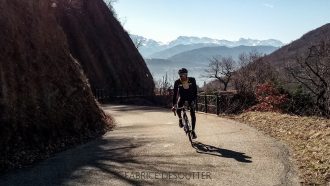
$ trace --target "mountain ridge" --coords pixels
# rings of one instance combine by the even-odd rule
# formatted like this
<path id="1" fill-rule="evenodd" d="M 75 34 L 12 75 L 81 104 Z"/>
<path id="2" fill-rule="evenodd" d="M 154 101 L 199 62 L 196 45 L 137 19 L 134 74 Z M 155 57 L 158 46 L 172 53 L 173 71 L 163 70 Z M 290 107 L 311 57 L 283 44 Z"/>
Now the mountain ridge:
<path id="1" fill-rule="evenodd" d="M 286 45 L 282 47 L 270 54 L 266 56 L 262 59 L 278 67 L 284 65 L 287 61 L 292 59 L 297 56 L 299 56 L 308 52 L 308 48 L 314 45 L 318 45 L 322 41 L 330 41 L 330 23 L 327 23 L 302 35 L 301 37 Z"/>
<path id="2" fill-rule="evenodd" d="M 255 50 L 256 51 L 263 54 L 268 54 L 276 50 L 277 49 L 276 47 L 268 46 L 251 46 L 239 45 L 241 46 L 233 47 L 220 46 L 214 47 L 205 47 L 192 50 L 180 53 L 169 58 L 170 60 L 179 61 L 206 62 L 210 58 L 216 56 L 224 56 L 222 57 L 228 56 L 226 57 L 231 56 L 235 59 L 237 59 L 239 54 L 251 52 Z"/>
<path id="3" fill-rule="evenodd" d="M 244 52 L 247 53 L 254 51 L 265 54 L 268 54 L 277 49 L 276 47 L 266 46 L 240 46 L 231 48 L 223 46 L 216 47 L 206 47 L 183 52 L 179 54 L 166 59 L 150 58 L 146 58 L 145 60 L 148 67 L 152 73 L 155 80 L 159 80 L 167 73 L 171 78 L 172 76 L 176 77 L 176 73 L 178 69 L 184 67 L 189 70 L 189 75 L 197 78 L 197 83 L 202 87 L 203 83 L 208 78 L 202 78 L 201 76 L 203 72 L 208 68 L 210 58 L 215 57 L 220 55 L 224 57 L 232 56 L 235 59 L 237 59 L 239 55 Z"/>
<path id="4" fill-rule="evenodd" d="M 278 47 L 285 45 L 281 41 L 274 39 L 261 40 L 240 38 L 238 41 L 234 41 L 214 39 L 207 37 L 182 36 L 180 36 L 174 40 L 167 43 L 160 42 L 152 39 L 144 38 L 146 37 L 131 34 L 130 37 L 131 37 L 133 41 L 142 41 L 143 45 L 139 47 L 139 50 L 143 57 L 146 58 L 154 57 L 157 58 L 161 57 L 163 55 L 162 50 L 165 54 L 169 49 L 178 45 L 185 45 L 190 48 L 190 45 L 203 44 L 217 45 L 220 46 L 234 47 L 242 45 L 249 46 L 255 46 L 266 45 Z M 156 55 L 160 53 L 161 53 L 159 57 Z"/>

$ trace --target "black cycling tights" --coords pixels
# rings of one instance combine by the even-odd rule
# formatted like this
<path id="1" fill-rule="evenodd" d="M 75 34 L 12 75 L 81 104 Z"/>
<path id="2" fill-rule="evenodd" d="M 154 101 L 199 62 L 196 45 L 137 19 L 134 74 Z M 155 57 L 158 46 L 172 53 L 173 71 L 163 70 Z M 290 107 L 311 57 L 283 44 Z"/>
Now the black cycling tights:
<path id="1" fill-rule="evenodd" d="M 192 101 L 188 101 L 189 106 L 190 108 L 190 112 L 192 123 L 192 130 L 195 130 L 196 119 L 194 105 L 192 105 Z M 178 109 L 177 108 L 177 113 L 179 118 L 182 118 L 182 114 L 181 113 L 182 109 Z M 184 101 L 179 101 L 178 103 L 178 107 L 181 108 L 179 107 L 183 107 Z"/>

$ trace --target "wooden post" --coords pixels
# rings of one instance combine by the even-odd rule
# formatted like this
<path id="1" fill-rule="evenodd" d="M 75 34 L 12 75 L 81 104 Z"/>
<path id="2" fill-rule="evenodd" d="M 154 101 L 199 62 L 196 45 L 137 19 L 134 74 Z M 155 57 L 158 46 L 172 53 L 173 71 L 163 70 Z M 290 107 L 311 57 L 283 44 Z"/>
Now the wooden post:
<path id="1" fill-rule="evenodd" d="M 217 115 L 221 114 L 220 113 L 220 111 L 219 102 L 220 102 L 219 97 L 220 96 L 216 95 L 216 101 Z"/>
<path id="2" fill-rule="evenodd" d="M 206 92 L 204 98 L 206 99 L 204 99 L 205 113 L 208 113 L 208 109 L 207 100 Z"/>
<path id="3" fill-rule="evenodd" d="M 123 103 L 123 100 L 124 92 L 123 88 L 121 88 L 120 101 L 120 103 Z"/>

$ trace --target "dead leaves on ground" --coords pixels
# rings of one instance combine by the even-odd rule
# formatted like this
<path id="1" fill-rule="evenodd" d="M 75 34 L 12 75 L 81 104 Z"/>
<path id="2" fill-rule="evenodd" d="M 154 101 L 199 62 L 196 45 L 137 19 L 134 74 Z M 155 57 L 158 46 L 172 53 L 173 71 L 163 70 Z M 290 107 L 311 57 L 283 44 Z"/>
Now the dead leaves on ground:
<path id="1" fill-rule="evenodd" d="M 330 120 L 317 117 L 302 117 L 270 112 L 249 112 L 236 116 L 230 116 L 230 118 L 247 124 L 254 127 L 275 138 L 279 139 L 289 145 L 291 148 L 292 155 L 297 162 L 300 173 L 300 177 L 307 183 L 325 184 L 325 183 L 330 181 L 330 127 Z"/>

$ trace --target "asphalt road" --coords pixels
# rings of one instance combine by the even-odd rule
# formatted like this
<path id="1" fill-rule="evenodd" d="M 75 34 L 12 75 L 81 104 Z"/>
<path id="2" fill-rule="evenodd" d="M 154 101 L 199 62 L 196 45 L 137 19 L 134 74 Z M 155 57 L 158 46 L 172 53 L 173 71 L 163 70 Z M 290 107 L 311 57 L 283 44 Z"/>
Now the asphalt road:
<path id="1" fill-rule="evenodd" d="M 255 186 L 280 185 L 300 185 L 294 166 L 290 163 L 287 148 L 278 141 L 264 135 L 253 128 L 246 125 L 212 115 L 197 114 L 197 121 L 196 132 L 198 137 L 192 147 L 182 129 L 178 128 L 178 119 L 168 110 L 160 108 L 137 106 L 104 105 L 103 109 L 115 118 L 117 125 L 115 129 L 109 132 L 101 138 L 73 149 L 58 154 L 49 159 L 36 164 L 32 167 L 26 168 L 0 176 L 0 185 L 108 185 L 225 185 L 251 185 Z"/>

